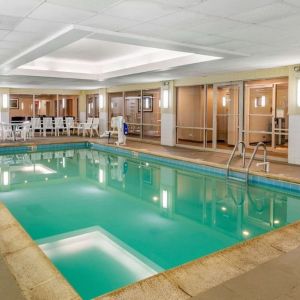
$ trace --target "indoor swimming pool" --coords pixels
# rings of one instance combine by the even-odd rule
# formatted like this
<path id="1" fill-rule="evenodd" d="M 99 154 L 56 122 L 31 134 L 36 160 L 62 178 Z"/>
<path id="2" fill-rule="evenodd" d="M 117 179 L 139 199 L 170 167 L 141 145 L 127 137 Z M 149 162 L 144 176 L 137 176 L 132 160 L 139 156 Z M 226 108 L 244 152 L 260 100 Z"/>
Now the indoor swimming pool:
<path id="1" fill-rule="evenodd" d="M 100 144 L 41 145 L 36 147 L 2 148 L 0 157 L 1 179 L 0 199 L 83 299 L 90 299 L 167 270 L 291 223 L 300 219 L 300 189 L 298 185 L 250 175 L 248 185 L 242 182 L 226 180 L 224 170 L 101 145 Z"/>

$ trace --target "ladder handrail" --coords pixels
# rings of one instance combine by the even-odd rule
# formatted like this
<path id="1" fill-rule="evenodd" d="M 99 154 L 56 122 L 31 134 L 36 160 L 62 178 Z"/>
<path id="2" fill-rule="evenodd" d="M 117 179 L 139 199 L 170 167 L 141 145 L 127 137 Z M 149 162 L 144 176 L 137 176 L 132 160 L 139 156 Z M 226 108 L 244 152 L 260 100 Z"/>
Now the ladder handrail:
<path id="1" fill-rule="evenodd" d="M 243 165 L 243 169 L 245 166 L 245 154 L 246 146 L 244 142 L 242 141 L 241 141 L 237 143 L 234 148 L 228 161 L 227 166 L 227 178 L 229 174 L 229 171 L 230 165 L 234 157 L 235 153 L 241 143 L 242 147 L 242 151 L 241 155 L 242 153 Z"/>
<path id="2" fill-rule="evenodd" d="M 267 147 L 265 143 L 263 142 L 258 142 L 256 146 L 249 161 L 246 171 L 246 180 L 248 183 L 249 171 L 251 166 L 257 152 L 260 146 L 262 146 L 264 149 L 264 170 L 266 173 L 267 167 Z"/>

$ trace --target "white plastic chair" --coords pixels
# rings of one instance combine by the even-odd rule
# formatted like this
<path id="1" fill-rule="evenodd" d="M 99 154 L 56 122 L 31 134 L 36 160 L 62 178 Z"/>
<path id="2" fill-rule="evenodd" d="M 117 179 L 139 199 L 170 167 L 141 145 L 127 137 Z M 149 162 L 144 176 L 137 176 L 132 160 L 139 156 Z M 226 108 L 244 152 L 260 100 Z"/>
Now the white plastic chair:
<path id="1" fill-rule="evenodd" d="M 37 130 L 39 130 L 40 134 L 41 137 L 42 128 L 41 123 L 41 119 L 39 118 L 33 117 L 32 119 L 31 117 L 31 122 L 33 137 L 34 137 L 36 129 Z"/>
<path id="2" fill-rule="evenodd" d="M 30 121 L 26 121 L 21 124 L 23 125 L 21 125 L 16 128 L 15 135 L 16 139 L 20 138 L 24 140 L 25 142 L 28 139 L 32 137 L 32 132 L 31 123 Z"/>
<path id="3" fill-rule="evenodd" d="M 64 131 L 65 128 L 64 127 L 63 117 L 56 117 L 55 120 L 55 136 L 59 136 L 60 130 Z"/>
<path id="4" fill-rule="evenodd" d="M 11 125 L 6 123 L 1 123 L 1 137 L 2 141 L 9 140 L 13 140 L 14 138 L 14 133 Z"/>
<path id="5" fill-rule="evenodd" d="M 97 136 L 99 136 L 99 127 L 100 119 L 98 118 L 94 118 L 90 129 L 90 137 L 93 137 L 94 131 L 96 132 Z"/>
<path id="6" fill-rule="evenodd" d="M 73 117 L 66 117 L 65 120 L 66 128 L 67 132 L 67 136 L 70 136 L 71 134 L 71 128 L 72 130 L 76 129 L 74 119 Z"/>
<path id="7" fill-rule="evenodd" d="M 91 128 L 93 122 L 93 118 L 91 118 L 89 117 L 86 123 L 80 123 L 78 127 L 77 128 L 78 136 L 80 135 L 80 131 L 82 131 L 83 136 L 85 136 L 86 132 L 92 129 Z"/>
<path id="8" fill-rule="evenodd" d="M 46 137 L 47 130 L 50 130 L 51 132 L 51 136 L 53 133 L 53 122 L 51 117 L 44 117 L 43 120 L 43 135 Z"/>

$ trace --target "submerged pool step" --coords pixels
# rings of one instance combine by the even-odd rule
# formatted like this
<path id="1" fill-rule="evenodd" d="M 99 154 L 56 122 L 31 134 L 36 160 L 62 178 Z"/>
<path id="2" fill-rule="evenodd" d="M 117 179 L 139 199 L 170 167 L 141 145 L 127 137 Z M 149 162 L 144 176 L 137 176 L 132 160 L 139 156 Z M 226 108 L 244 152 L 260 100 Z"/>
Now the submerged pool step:
<path id="1" fill-rule="evenodd" d="M 244 183 L 246 183 L 246 179 L 237 177 L 229 176 L 228 175 L 227 180 L 239 182 Z"/>

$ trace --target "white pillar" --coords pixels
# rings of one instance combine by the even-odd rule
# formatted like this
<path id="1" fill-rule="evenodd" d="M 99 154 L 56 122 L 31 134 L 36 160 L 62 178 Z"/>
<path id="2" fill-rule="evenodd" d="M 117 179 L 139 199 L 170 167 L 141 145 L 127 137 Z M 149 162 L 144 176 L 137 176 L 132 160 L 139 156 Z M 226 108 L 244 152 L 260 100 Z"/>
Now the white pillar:
<path id="1" fill-rule="evenodd" d="M 105 89 L 100 89 L 99 92 L 99 108 L 100 126 L 100 134 L 104 133 L 107 129 L 108 131 L 108 103 L 107 90 Z"/>
<path id="2" fill-rule="evenodd" d="M 0 122 L 3 122 L 8 123 L 9 121 L 9 89 L 0 89 Z"/>
<path id="3" fill-rule="evenodd" d="M 161 144 L 168 146 L 175 146 L 176 142 L 176 93 L 173 81 L 162 82 L 161 93 Z"/>
<path id="4" fill-rule="evenodd" d="M 298 80 L 300 80 L 300 72 L 295 71 L 295 66 L 290 66 L 289 69 L 289 127 L 289 131 L 288 154 L 288 162 L 292 164 L 300 164 L 300 150 L 299 152 L 300 146 L 300 108 L 297 103 L 297 93 L 300 93 L 300 89 L 298 92 L 297 90 Z"/>

